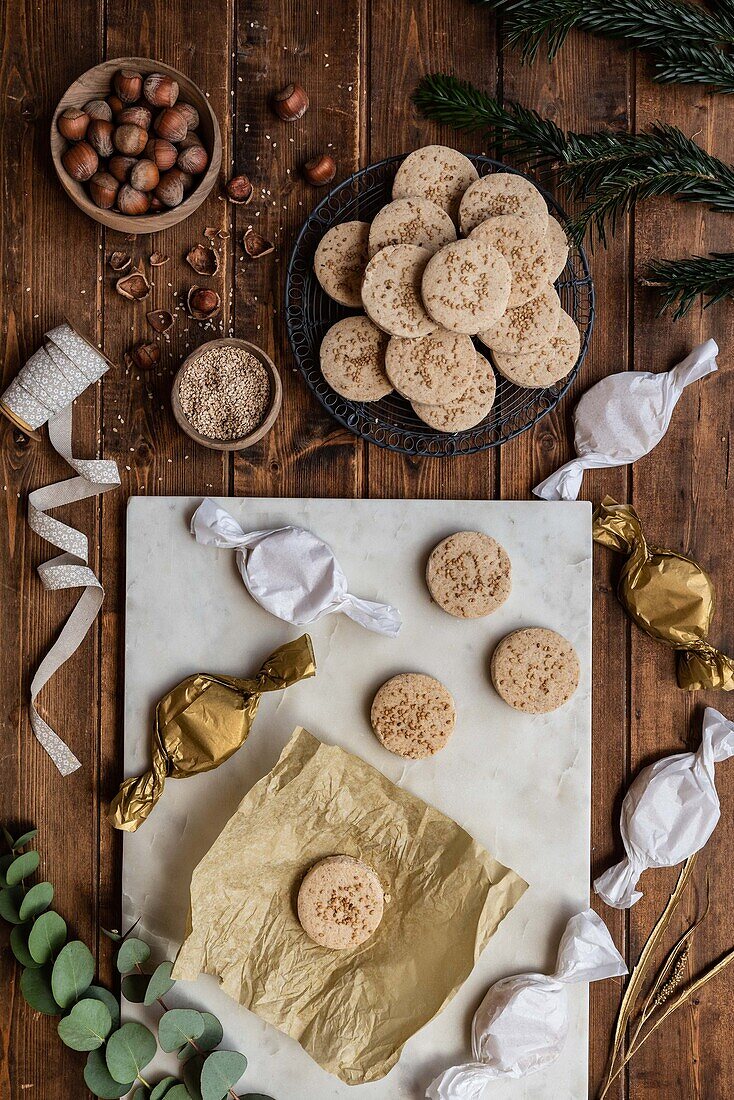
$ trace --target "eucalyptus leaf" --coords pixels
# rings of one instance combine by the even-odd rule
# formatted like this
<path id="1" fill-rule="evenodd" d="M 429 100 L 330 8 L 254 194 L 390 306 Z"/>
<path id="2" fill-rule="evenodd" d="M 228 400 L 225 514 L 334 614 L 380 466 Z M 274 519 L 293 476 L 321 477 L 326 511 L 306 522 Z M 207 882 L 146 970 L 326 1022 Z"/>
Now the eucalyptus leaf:
<path id="1" fill-rule="evenodd" d="M 91 998 L 99 1001 L 105 1005 L 109 1011 L 113 1028 L 118 1029 L 120 1022 L 120 1007 L 117 998 L 110 991 L 103 987 L 95 985 L 90 985 L 85 993 L 85 998 Z"/>
<path id="2" fill-rule="evenodd" d="M 41 964 L 35 961 L 28 950 L 28 936 L 30 929 L 28 925 L 17 925 L 12 928 L 10 935 L 10 945 L 15 957 L 22 966 L 29 969 L 37 969 Z"/>
<path id="3" fill-rule="evenodd" d="M 37 1011 L 50 1016 L 61 1015 L 62 1009 L 56 1001 L 52 992 L 51 973 L 50 967 L 46 966 L 38 969 L 25 969 L 20 980 L 20 989 L 24 998 L 31 1007 Z"/>
<path id="4" fill-rule="evenodd" d="M 182 1065 L 182 1075 L 187 1088 L 191 1097 L 195 1100 L 201 1100 L 200 1081 L 204 1061 L 204 1057 L 197 1054 Z"/>
<path id="5" fill-rule="evenodd" d="M 123 941 L 118 953 L 116 963 L 119 973 L 125 974 L 147 962 L 151 954 L 151 948 L 143 941 L 133 937 Z"/>
<path id="6" fill-rule="evenodd" d="M 175 981 L 171 977 L 173 962 L 166 960 L 159 965 L 151 976 L 144 999 L 144 1004 L 148 1006 L 152 1005 L 156 1001 L 166 995 L 175 985 Z"/>
<path id="7" fill-rule="evenodd" d="M 196 1040 L 205 1031 L 206 1023 L 204 1017 L 200 1012 L 190 1009 L 173 1009 L 165 1012 L 158 1022 L 158 1040 L 162 1049 L 166 1052 L 177 1051 L 192 1040 Z"/>
<path id="8" fill-rule="evenodd" d="M 150 1095 L 146 1087 L 140 1087 L 134 1092 L 132 1096 L 132 1100 L 149 1100 Z"/>
<path id="9" fill-rule="evenodd" d="M 61 1020 L 58 1026 L 59 1036 L 66 1046 L 78 1051 L 91 1051 L 101 1047 L 112 1028 L 111 1014 L 105 1004 L 96 999 L 86 998 L 77 1002 L 66 1017 Z"/>
<path id="10" fill-rule="evenodd" d="M 130 1085 L 155 1056 L 157 1048 L 155 1037 L 148 1028 L 138 1022 L 129 1022 L 124 1024 L 108 1038 L 105 1052 L 107 1067 L 114 1080 Z"/>
<path id="11" fill-rule="evenodd" d="M 237 1051 L 221 1050 L 210 1053 L 204 1062 L 202 1070 L 200 1084 L 202 1100 L 225 1100 L 228 1092 L 239 1080 L 247 1067 L 247 1058 Z"/>
<path id="12" fill-rule="evenodd" d="M 11 847 L 14 852 L 19 850 L 36 837 L 38 833 L 38 828 L 34 828 L 27 831 L 12 843 Z"/>
<path id="13" fill-rule="evenodd" d="M 102 1051 L 96 1050 L 89 1054 L 84 1072 L 84 1080 L 87 1086 L 94 1096 L 107 1100 L 116 1100 L 125 1096 L 130 1089 L 132 1081 L 123 1084 L 116 1082 L 111 1076 L 107 1068 Z"/>
<path id="14" fill-rule="evenodd" d="M 172 1089 L 164 1094 L 166 1100 L 191 1100 L 191 1094 L 185 1084 L 180 1083 L 175 1085 Z"/>
<path id="15" fill-rule="evenodd" d="M 239 1100 L 273 1100 L 275 1099 L 264 1094 L 259 1094 L 250 1093 L 240 1096 Z"/>
<path id="16" fill-rule="evenodd" d="M 19 911 L 23 898 L 23 889 L 19 886 L 10 886 L 0 891 L 0 916 L 10 923 L 16 925 L 22 923 Z"/>
<path id="17" fill-rule="evenodd" d="M 222 1042 L 223 1030 L 220 1021 L 211 1012 L 201 1012 L 205 1022 L 204 1031 L 196 1039 L 196 1048 L 189 1042 L 178 1054 L 179 1059 L 186 1059 L 198 1051 L 205 1053 L 212 1051 Z"/>
<path id="18" fill-rule="evenodd" d="M 19 914 L 22 921 L 32 920 L 48 909 L 53 899 L 54 889 L 50 882 L 41 882 L 32 886 L 25 895 L 19 907 Z"/>
<path id="19" fill-rule="evenodd" d="M 64 1008 L 68 1008 L 81 998 L 93 980 L 95 967 L 94 957 L 82 941 L 76 940 L 68 943 L 61 949 L 54 963 L 52 973 L 52 988 L 55 999 Z"/>
<path id="20" fill-rule="evenodd" d="M 105 936 L 109 939 L 114 942 L 121 942 L 123 938 L 122 934 L 116 930 L 109 930 L 102 927 L 100 929 Z"/>
<path id="21" fill-rule="evenodd" d="M 66 924 L 62 917 L 52 909 L 38 916 L 28 936 L 28 945 L 31 956 L 38 964 L 46 964 L 62 948 L 66 940 L 67 930 Z"/>
<path id="22" fill-rule="evenodd" d="M 7 869 L 5 875 L 8 886 L 12 887 L 18 885 L 33 874 L 37 869 L 40 863 L 40 854 L 35 850 L 16 856 Z"/>
<path id="23" fill-rule="evenodd" d="M 178 1078 L 172 1076 L 168 1076 L 164 1078 L 153 1087 L 150 1094 L 150 1100 L 162 1100 L 172 1086 L 180 1083 Z"/>
<path id="24" fill-rule="evenodd" d="M 11 852 L 0 857 L 0 888 L 7 888 L 7 882 L 5 874 L 9 865 L 13 862 L 14 856 Z"/>
<path id="25" fill-rule="evenodd" d="M 144 1003 L 150 979 L 150 975 L 135 973 L 132 973 L 127 975 L 122 979 L 121 988 L 124 998 L 132 1003 Z"/>
<path id="26" fill-rule="evenodd" d="M 2 832 L 5 840 L 8 846 L 12 851 L 14 847 L 15 842 L 12 836 L 5 826 L 2 826 Z"/>

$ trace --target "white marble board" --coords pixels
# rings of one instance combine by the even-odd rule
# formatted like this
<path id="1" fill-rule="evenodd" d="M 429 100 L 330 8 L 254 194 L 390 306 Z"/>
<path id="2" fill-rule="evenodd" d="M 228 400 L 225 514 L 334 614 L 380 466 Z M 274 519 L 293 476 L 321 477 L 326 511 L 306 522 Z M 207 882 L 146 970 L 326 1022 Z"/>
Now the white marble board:
<path id="1" fill-rule="evenodd" d="M 382 770 L 385 775 L 455 819 L 501 861 L 511 866 L 531 884 L 529 890 L 502 924 L 470 976 L 448 1008 L 408 1042 L 397 1065 L 381 1082 L 349 1087 L 320 1069 L 297 1044 L 227 998 L 211 976 L 176 985 L 172 1002 L 213 1010 L 225 1024 L 225 1040 L 250 1058 L 240 1091 L 262 1092 L 282 1100 L 419 1100 L 436 1072 L 467 1057 L 471 1016 L 490 982 L 513 972 L 552 969 L 559 936 L 568 917 L 588 904 L 591 722 L 591 506 L 584 502 L 539 502 L 286 499 L 222 499 L 246 530 L 290 523 L 308 527 L 331 544 L 356 595 L 398 604 L 405 622 L 396 641 L 371 634 L 343 615 L 333 615 L 310 627 L 319 667 L 318 677 L 279 694 L 265 695 L 253 732 L 242 750 L 221 768 L 198 778 L 168 782 L 161 801 L 138 833 L 124 835 L 123 910 L 125 926 L 141 916 L 141 934 L 154 945 L 154 958 L 173 957 L 184 933 L 190 875 L 248 789 L 271 768 L 296 725 L 302 724 L 321 740 L 340 744 Z M 128 505 L 125 700 L 125 776 L 147 768 L 152 711 L 157 699 L 184 676 L 197 670 L 247 676 L 276 645 L 303 632 L 268 615 L 247 595 L 232 553 L 198 546 L 189 533 L 189 520 L 200 498 L 133 498 Z M 569 704 L 548 716 L 526 716 L 504 705 L 491 686 L 487 665 L 494 644 L 511 629 L 532 625 L 552 627 L 570 638 L 579 653 L 582 670 L 580 688 Z M 430 602 L 423 577 L 428 552 L 441 538 L 461 528 L 486 531 L 505 545 L 513 565 L 513 591 L 507 603 L 492 616 L 471 622 L 451 618 Z M 453 740 L 443 752 L 428 761 L 404 762 L 382 748 L 369 729 L 369 706 L 376 688 L 391 675 L 408 669 L 437 675 L 454 693 L 459 717 Z M 588 999 L 586 988 L 571 987 L 571 1031 L 562 1058 L 547 1071 L 518 1081 L 497 1082 L 487 1093 L 495 1100 L 583 1100 L 587 1095 Z M 136 1006 L 126 1006 L 128 1019 L 141 1012 Z"/>

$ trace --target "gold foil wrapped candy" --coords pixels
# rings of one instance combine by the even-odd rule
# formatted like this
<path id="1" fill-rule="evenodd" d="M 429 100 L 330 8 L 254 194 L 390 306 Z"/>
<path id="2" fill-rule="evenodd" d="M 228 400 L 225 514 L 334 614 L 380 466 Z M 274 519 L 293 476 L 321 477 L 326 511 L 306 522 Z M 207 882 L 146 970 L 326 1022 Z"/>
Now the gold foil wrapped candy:
<path id="1" fill-rule="evenodd" d="M 628 555 L 618 583 L 618 597 L 630 617 L 649 635 L 676 650 L 678 685 L 689 690 L 707 688 L 734 689 L 734 660 L 714 648 L 707 639 L 715 607 L 715 595 L 712 580 L 696 561 L 681 553 L 648 545 L 643 533 L 639 517 L 631 506 L 617 503 L 607 496 L 595 514 L 593 536 L 596 542 Z"/>
<path id="2" fill-rule="evenodd" d="M 281 690 L 316 674 L 316 665 L 310 636 L 305 635 L 274 650 L 253 677 L 244 679 L 200 673 L 186 677 L 157 703 L 152 740 L 152 768 L 141 776 L 125 779 L 110 805 L 108 819 L 115 828 L 133 832 L 144 822 L 161 796 L 166 778 L 182 779 L 214 769 L 232 756 L 247 739 L 264 692 Z"/>

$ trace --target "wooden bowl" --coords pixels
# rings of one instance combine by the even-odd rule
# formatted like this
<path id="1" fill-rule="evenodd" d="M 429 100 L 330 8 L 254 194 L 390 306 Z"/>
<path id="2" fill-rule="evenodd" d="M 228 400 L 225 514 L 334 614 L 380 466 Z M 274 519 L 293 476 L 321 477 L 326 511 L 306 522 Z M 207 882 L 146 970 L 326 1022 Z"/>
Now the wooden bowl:
<path id="1" fill-rule="evenodd" d="M 152 233 L 169 228 L 185 220 L 203 203 L 215 185 L 221 165 L 222 145 L 218 122 L 205 95 L 186 75 L 159 61 L 135 57 L 122 57 L 107 61 L 90 69 L 71 85 L 59 102 L 53 115 L 50 138 L 52 159 L 62 186 L 74 203 L 91 218 L 117 231 L 129 234 Z M 178 81 L 181 101 L 192 103 L 199 113 L 200 122 L 197 132 L 209 155 L 209 166 L 194 188 L 178 207 L 155 213 L 129 217 L 116 210 L 101 209 L 91 200 L 85 185 L 72 179 L 64 169 L 61 158 L 69 143 L 58 131 L 57 122 L 59 114 L 69 107 L 81 107 L 91 99 L 104 98 L 112 92 L 112 76 L 121 68 L 133 68 L 144 76 L 158 71 Z"/>
<path id="2" fill-rule="evenodd" d="M 224 338 L 207 342 L 190 354 L 182 363 L 174 379 L 171 396 L 172 407 L 175 419 L 183 431 L 198 444 L 219 451 L 240 451 L 252 446 L 264 438 L 273 426 L 279 414 L 282 403 L 282 386 L 279 374 L 273 362 L 262 349 L 245 340 L 233 338 Z M 182 376 L 187 367 L 205 352 L 212 349 L 225 346 L 241 348 L 253 354 L 265 368 L 270 378 L 270 402 L 264 418 L 260 425 L 249 435 L 236 440 L 226 441 L 214 439 L 200 434 L 186 418 L 181 408 L 180 399 L 180 385 Z"/>

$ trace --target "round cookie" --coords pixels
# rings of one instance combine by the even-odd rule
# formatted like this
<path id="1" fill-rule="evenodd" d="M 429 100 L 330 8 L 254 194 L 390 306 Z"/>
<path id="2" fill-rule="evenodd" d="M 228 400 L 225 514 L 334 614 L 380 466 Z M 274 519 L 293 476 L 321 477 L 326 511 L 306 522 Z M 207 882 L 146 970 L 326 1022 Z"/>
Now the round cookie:
<path id="1" fill-rule="evenodd" d="M 391 392 L 393 388 L 384 370 L 385 353 L 389 337 L 364 316 L 350 316 L 335 323 L 324 336 L 320 350 L 320 363 L 322 374 L 329 385 L 343 397 L 357 401 L 377 401 Z"/>
<path id="2" fill-rule="evenodd" d="M 434 321 L 451 331 L 474 335 L 496 324 L 505 312 L 511 288 L 511 274 L 507 262 L 499 252 L 485 241 L 471 239 L 457 241 L 443 247 L 430 258 L 423 275 L 422 294 L 426 310 Z"/>
<path id="3" fill-rule="evenodd" d="M 579 331 L 573 319 L 565 310 L 561 310 L 557 331 L 547 344 L 533 352 L 515 355 L 495 351 L 493 355 L 497 370 L 512 383 L 528 388 L 540 388 L 549 386 L 566 377 L 576 364 L 580 349 L 580 336 Z"/>
<path id="4" fill-rule="evenodd" d="M 479 339 L 495 353 L 523 354 L 535 351 L 548 343 L 558 328 L 561 310 L 560 301 L 557 293 L 553 287 L 546 287 L 539 295 L 530 301 L 507 310 L 497 323 L 491 328 L 479 333 Z"/>
<path id="5" fill-rule="evenodd" d="M 393 199 L 416 196 L 429 199 L 444 209 L 452 218 L 456 218 L 462 196 L 468 187 L 478 179 L 478 172 L 470 160 L 456 150 L 445 146 L 431 145 L 417 150 L 407 156 L 400 166 L 394 180 L 392 192 Z"/>
<path id="6" fill-rule="evenodd" d="M 431 254 L 428 250 L 415 245 L 405 245 L 390 246 L 377 253 L 367 264 L 362 285 L 362 299 L 365 311 L 375 324 L 390 335 L 408 338 L 417 338 L 432 333 L 439 326 L 425 310 L 421 295 L 421 280 Z"/>
<path id="7" fill-rule="evenodd" d="M 424 423 L 435 430 L 448 433 L 453 433 L 470 429 L 478 425 L 488 416 L 494 402 L 496 391 L 496 378 L 491 366 L 484 357 L 477 353 L 477 375 L 460 398 L 446 405 L 434 405 L 416 401 L 411 402 L 414 412 Z"/>
<path id="8" fill-rule="evenodd" d="M 444 244 L 456 239 L 456 230 L 453 222 L 444 209 L 428 199 L 416 197 L 396 199 L 381 209 L 372 222 L 369 234 L 369 256 L 388 246 L 400 244 L 413 244 L 426 248 L 433 253 Z"/>
<path id="9" fill-rule="evenodd" d="M 384 909 L 384 893 L 378 877 L 371 868 L 360 860 L 344 855 L 335 855 L 321 860 L 308 871 L 300 886 L 297 902 L 298 919 L 307 935 L 320 946 L 336 950 L 345 950 L 357 947 L 371 937 L 381 922 Z"/>
<path id="10" fill-rule="evenodd" d="M 454 729 L 456 717 L 454 701 L 448 690 L 437 680 L 427 675 L 415 673 L 404 673 L 391 678 L 378 691 L 371 707 L 371 724 L 376 735 L 385 748 L 398 755 L 410 759 L 421 759 L 433 755 L 445 747 Z"/>
<path id="11" fill-rule="evenodd" d="M 429 557 L 426 573 L 426 581 L 433 600 L 447 613 L 458 618 L 478 618 L 491 614 L 507 600 L 511 589 L 511 565 L 509 557 L 503 547 L 489 536 L 480 532 L 462 531 L 449 536 L 436 546 Z"/>
<path id="12" fill-rule="evenodd" d="M 452 332 L 439 328 L 436 332 L 414 340 L 395 337 L 390 338 L 385 356 L 385 371 L 394 388 L 407 399 L 440 405 L 448 404 L 464 394 L 477 369 L 477 352 L 469 335 Z"/>
<path id="13" fill-rule="evenodd" d="M 564 270 L 568 259 L 569 251 L 569 242 L 562 224 L 554 217 L 549 215 L 545 241 L 546 257 L 549 281 L 554 282 Z"/>
<path id="14" fill-rule="evenodd" d="M 485 176 L 473 183 L 465 192 L 460 202 L 459 219 L 462 233 L 468 235 L 477 225 L 491 217 L 507 214 L 526 216 L 534 214 L 547 217 L 547 208 L 544 197 L 531 181 L 522 176 L 513 173 L 497 172 Z"/>
<path id="15" fill-rule="evenodd" d="M 504 701 L 514 708 L 529 713 L 548 713 L 565 704 L 575 692 L 579 681 L 579 662 L 575 649 L 567 639 L 553 630 L 542 628 L 527 628 L 514 631 L 503 638 L 496 647 L 491 659 L 490 672 L 495 689 Z"/>
<path id="16" fill-rule="evenodd" d="M 505 258 L 510 268 L 512 279 L 508 309 L 537 297 L 551 281 L 551 257 L 546 247 L 545 240 L 548 218 L 536 214 L 525 216 L 506 214 L 493 217 L 481 223 L 471 232 L 471 239 L 485 240 L 499 251 Z"/>
<path id="17" fill-rule="evenodd" d="M 351 307 L 361 307 L 361 284 L 368 258 L 369 222 L 351 221 L 336 225 L 328 230 L 317 246 L 314 259 L 314 272 L 324 292 L 339 303 Z"/>

